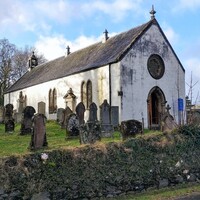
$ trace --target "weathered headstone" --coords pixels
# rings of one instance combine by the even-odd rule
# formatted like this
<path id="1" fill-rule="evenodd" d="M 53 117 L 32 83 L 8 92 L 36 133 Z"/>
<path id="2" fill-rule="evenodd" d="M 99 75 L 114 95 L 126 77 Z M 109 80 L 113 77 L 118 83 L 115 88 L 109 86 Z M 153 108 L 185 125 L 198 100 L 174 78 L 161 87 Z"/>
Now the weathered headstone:
<path id="1" fill-rule="evenodd" d="M 13 105 L 11 104 L 7 104 L 5 107 L 5 132 L 9 132 L 9 133 L 14 131 L 15 126 L 14 122 L 13 113 Z"/>
<path id="2" fill-rule="evenodd" d="M 163 132 L 166 132 L 171 131 L 176 128 L 177 128 L 177 126 L 176 122 L 175 122 L 173 117 L 170 113 L 169 111 L 171 108 L 168 104 L 166 108 L 167 111 L 163 114 L 162 119 L 162 124 L 161 122 L 162 127 L 161 128 Z"/>
<path id="3" fill-rule="evenodd" d="M 89 120 L 87 121 L 92 122 L 98 121 L 97 120 L 97 107 L 95 103 L 94 102 L 90 104 L 89 109 Z"/>
<path id="4" fill-rule="evenodd" d="M 3 123 L 4 121 L 4 107 L 2 106 L 0 106 L 0 123 Z"/>
<path id="5" fill-rule="evenodd" d="M 76 113 L 79 121 L 79 125 L 81 125 L 85 123 L 84 116 L 85 111 L 85 107 L 83 103 L 81 101 L 76 107 Z"/>
<path id="6" fill-rule="evenodd" d="M 26 106 L 26 96 L 23 95 L 22 91 L 20 91 L 18 102 L 19 102 L 18 113 L 22 113 L 24 109 Z"/>
<path id="7" fill-rule="evenodd" d="M 67 106 L 63 111 L 61 123 L 61 128 L 66 129 L 67 123 L 67 122 L 69 115 L 73 113 L 71 109 Z"/>
<path id="8" fill-rule="evenodd" d="M 80 129 L 80 143 L 83 144 L 92 144 L 96 142 L 96 141 L 100 141 L 101 139 L 101 127 L 99 122 L 97 121 L 93 123 L 87 123 L 81 126 Z"/>
<path id="9" fill-rule="evenodd" d="M 80 143 L 83 144 L 87 144 L 87 143 L 91 144 L 101 140 L 101 128 L 100 124 L 97 119 L 97 107 L 95 103 L 91 103 L 90 107 L 89 108 L 89 119 L 87 123 L 80 126 Z"/>
<path id="10" fill-rule="evenodd" d="M 121 132 L 123 140 L 127 139 L 128 138 L 134 137 L 137 135 L 135 134 L 142 133 L 142 122 L 141 122 L 137 120 L 128 120 L 126 121 L 122 121 L 121 124 Z"/>
<path id="11" fill-rule="evenodd" d="M 42 102 L 38 102 L 38 113 L 41 114 L 45 115 L 45 109 L 46 105 L 45 102 L 41 101 Z"/>
<path id="12" fill-rule="evenodd" d="M 57 111 L 57 120 L 58 124 L 61 124 L 62 121 L 64 108 L 58 108 Z"/>
<path id="13" fill-rule="evenodd" d="M 103 104 L 101 104 L 100 109 L 100 117 L 101 125 L 102 137 L 112 137 L 113 131 L 114 131 L 113 126 L 111 123 L 111 115 L 110 110 L 111 112 L 110 106 L 107 101 L 108 100 L 104 100 Z"/>
<path id="14" fill-rule="evenodd" d="M 33 117 L 35 112 L 36 112 L 34 108 L 32 106 L 28 106 L 24 108 L 23 113 L 23 118 L 21 124 L 20 135 L 24 135 L 32 133 L 33 125 L 32 127 L 33 122 L 32 121 L 32 117 Z"/>
<path id="15" fill-rule="evenodd" d="M 62 98 L 64 98 L 66 103 L 66 107 L 68 107 L 73 111 L 71 112 L 75 112 L 76 98 L 76 96 L 75 96 L 73 91 L 71 87 L 67 92 L 67 94 Z"/>
<path id="16" fill-rule="evenodd" d="M 16 123 L 21 123 L 22 121 L 23 115 L 22 117 L 23 114 L 22 113 L 14 112 L 14 119 Z"/>
<path id="17" fill-rule="evenodd" d="M 46 135 L 46 128 L 45 123 L 46 125 L 46 119 L 45 115 L 41 114 L 36 114 L 35 116 L 34 114 L 33 121 L 33 131 L 30 144 L 30 149 L 32 150 L 36 150 L 47 146 L 48 145 Z"/>
<path id="18" fill-rule="evenodd" d="M 73 113 L 69 115 L 67 119 L 66 130 L 66 139 L 70 139 L 76 137 L 80 136 L 79 135 L 79 122 L 78 118 L 76 114 Z"/>
<path id="19" fill-rule="evenodd" d="M 113 127 L 117 128 L 119 124 L 119 107 L 117 106 L 111 106 L 111 123 L 113 126 Z"/>

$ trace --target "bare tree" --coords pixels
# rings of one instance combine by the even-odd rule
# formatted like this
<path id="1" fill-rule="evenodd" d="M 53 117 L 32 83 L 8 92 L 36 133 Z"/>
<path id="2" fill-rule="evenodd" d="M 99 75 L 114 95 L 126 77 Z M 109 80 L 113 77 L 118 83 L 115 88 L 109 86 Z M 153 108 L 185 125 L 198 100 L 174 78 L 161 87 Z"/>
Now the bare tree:
<path id="1" fill-rule="evenodd" d="M 38 53 L 38 51 L 33 47 L 25 46 L 24 48 L 18 49 L 15 45 L 10 43 L 7 39 L 0 39 L 0 105 L 3 105 L 3 97 L 5 89 L 11 85 L 27 72 L 28 68 L 28 60 L 32 54 L 34 50 L 35 54 L 38 59 L 38 63 L 41 64 L 47 61 L 43 55 Z"/>
<path id="2" fill-rule="evenodd" d="M 16 51 L 16 47 L 15 45 L 10 43 L 7 39 L 1 39 L 0 42 L 0 105 L 3 105 L 3 95 L 6 87 L 7 88 L 10 84 L 10 76 L 12 69 L 12 60 L 14 55 Z"/>
<path id="3" fill-rule="evenodd" d="M 29 56 L 29 52 L 32 50 L 27 46 L 23 49 L 17 49 L 13 57 L 12 64 L 13 64 L 12 68 L 11 77 L 11 84 L 12 84 L 21 77 L 24 75 L 27 70 L 27 65 Z"/>
<path id="4" fill-rule="evenodd" d="M 12 84 L 17 80 L 20 78 L 27 72 L 28 68 L 28 61 L 30 57 L 30 55 L 31 57 L 33 50 L 35 55 L 38 59 L 38 64 L 41 64 L 47 61 L 45 57 L 41 54 L 39 54 L 37 50 L 33 47 L 25 46 L 24 49 L 17 49 L 14 55 L 13 60 L 13 66 L 11 76 L 13 77 L 11 78 Z"/>

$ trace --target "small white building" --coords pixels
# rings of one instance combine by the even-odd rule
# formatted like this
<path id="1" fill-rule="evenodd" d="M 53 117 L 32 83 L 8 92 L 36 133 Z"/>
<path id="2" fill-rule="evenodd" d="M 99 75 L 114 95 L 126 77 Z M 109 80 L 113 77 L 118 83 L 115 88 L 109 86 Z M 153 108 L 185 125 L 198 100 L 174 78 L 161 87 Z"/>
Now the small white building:
<path id="1" fill-rule="evenodd" d="M 37 111 L 39 102 L 45 103 L 45 114 L 48 119 L 56 119 L 56 112 L 58 108 L 65 108 L 66 104 L 74 111 L 77 104 L 82 101 L 87 109 L 92 102 L 95 102 L 98 108 L 106 98 L 111 107 L 117 108 L 119 123 L 124 120 L 133 119 L 141 121 L 144 120 L 144 128 L 151 128 L 160 127 L 161 117 L 168 103 L 171 108 L 170 112 L 177 122 L 181 121 L 183 110 L 182 106 L 185 102 L 185 71 L 181 63 L 154 16 L 154 12 L 150 20 L 146 23 L 127 31 L 110 38 L 108 38 L 108 34 L 106 30 L 104 41 L 92 45 L 72 53 L 68 51 L 67 55 L 37 66 L 33 62 L 37 61 L 33 55 L 30 65 L 30 70 L 25 74 L 5 92 L 4 100 L 6 104 L 10 103 L 14 105 L 14 109 L 18 110 L 19 106 L 20 94 L 26 100 L 26 105 L 33 106 Z M 181 105 L 177 106 L 180 99 Z"/>

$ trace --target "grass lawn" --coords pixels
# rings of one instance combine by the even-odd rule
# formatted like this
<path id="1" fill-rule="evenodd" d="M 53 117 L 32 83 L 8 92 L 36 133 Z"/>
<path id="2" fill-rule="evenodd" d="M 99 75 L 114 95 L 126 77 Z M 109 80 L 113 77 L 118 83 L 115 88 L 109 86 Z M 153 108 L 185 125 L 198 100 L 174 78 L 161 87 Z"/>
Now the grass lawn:
<path id="1" fill-rule="evenodd" d="M 4 124 L 0 124 L 0 157 L 14 155 L 22 155 L 32 152 L 28 149 L 31 139 L 31 135 L 20 135 L 20 132 L 21 124 L 16 124 L 15 127 L 15 131 L 12 133 L 5 133 L 5 126 Z M 61 129 L 59 125 L 54 121 L 47 121 L 46 125 L 46 129 L 48 146 L 47 150 L 57 149 L 60 148 L 75 147 L 80 146 L 80 144 L 79 139 L 76 139 L 66 140 L 66 131 L 65 129 Z M 114 142 L 121 141 L 121 137 L 119 132 L 115 132 L 113 138 L 104 138 L 103 137 L 102 142 L 106 143 L 109 142 Z"/>

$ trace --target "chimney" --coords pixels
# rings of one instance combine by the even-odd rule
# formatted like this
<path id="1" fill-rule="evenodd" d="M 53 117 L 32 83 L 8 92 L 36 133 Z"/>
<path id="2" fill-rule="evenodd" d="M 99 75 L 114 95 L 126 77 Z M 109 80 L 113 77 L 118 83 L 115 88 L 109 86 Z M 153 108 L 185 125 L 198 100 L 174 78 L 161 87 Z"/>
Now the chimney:
<path id="1" fill-rule="evenodd" d="M 109 39 L 108 34 L 108 32 L 106 28 L 104 32 L 103 31 L 104 35 L 102 41 L 102 43 L 104 43 Z"/>
<path id="2" fill-rule="evenodd" d="M 71 52 L 70 51 L 70 47 L 68 45 L 66 49 L 67 49 L 67 51 L 65 57 L 67 57 Z"/>

